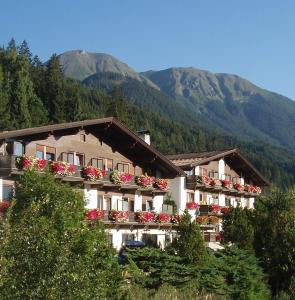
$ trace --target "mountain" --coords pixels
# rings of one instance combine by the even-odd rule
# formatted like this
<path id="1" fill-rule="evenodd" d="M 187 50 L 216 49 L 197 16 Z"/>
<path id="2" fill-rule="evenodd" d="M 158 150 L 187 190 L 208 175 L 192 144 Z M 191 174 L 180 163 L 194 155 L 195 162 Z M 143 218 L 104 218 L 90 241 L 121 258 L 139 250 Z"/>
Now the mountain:
<path id="1" fill-rule="evenodd" d="M 191 68 L 174 68 L 158 71 L 148 71 L 139 74 L 126 64 L 107 54 L 93 53 L 78 50 L 63 53 L 58 58 L 65 76 L 80 80 L 83 84 L 99 90 L 110 92 L 118 85 L 124 96 L 132 103 L 142 108 L 149 109 L 189 127 L 207 129 L 216 133 L 235 136 L 251 142 L 261 141 L 295 151 L 295 102 L 285 97 L 258 87 L 247 80 L 235 75 L 217 73 Z"/>
<path id="2" fill-rule="evenodd" d="M 295 149 L 295 102 L 285 97 L 258 87 L 247 80 L 235 75 L 219 73 L 215 74 L 207 71 L 200 70 L 193 68 L 172 68 L 160 71 L 150 71 L 141 73 L 155 83 L 164 93 L 174 99 L 176 102 L 181 103 L 189 110 L 197 110 L 197 115 L 204 117 L 212 124 L 230 134 L 252 140 L 259 139 L 277 145 L 281 145 L 294 151 Z"/>
<path id="3" fill-rule="evenodd" d="M 120 61 L 112 56 L 108 54 L 100 53 L 93 53 L 82 50 L 74 50 L 65 52 L 58 56 L 64 75 L 71 78 L 76 79 L 81 81 L 90 76 L 94 74 L 99 73 L 109 72 L 119 74 L 125 77 L 132 78 L 141 82 L 143 82 L 152 87 L 158 89 L 158 87 L 152 83 L 149 79 L 136 72 L 126 64 Z"/>

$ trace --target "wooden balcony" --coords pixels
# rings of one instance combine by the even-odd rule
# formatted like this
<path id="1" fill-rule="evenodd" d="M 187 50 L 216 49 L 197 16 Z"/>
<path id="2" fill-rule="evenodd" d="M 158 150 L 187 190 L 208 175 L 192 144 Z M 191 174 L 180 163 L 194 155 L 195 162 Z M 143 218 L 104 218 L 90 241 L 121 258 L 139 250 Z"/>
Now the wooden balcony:
<path id="1" fill-rule="evenodd" d="M 129 183 L 117 184 L 112 183 L 110 179 L 111 171 L 107 171 L 104 177 L 96 181 L 90 181 L 85 179 L 82 175 L 82 166 L 75 166 L 75 171 L 73 175 L 67 176 L 55 175 L 57 179 L 71 183 L 73 185 L 82 183 L 105 190 L 113 191 L 117 191 L 123 193 L 139 191 L 143 194 L 152 196 L 160 194 L 166 194 L 167 192 L 166 190 L 162 190 L 155 188 L 146 188 L 138 186 L 135 181 L 135 176 Z M 23 174 L 24 171 L 18 168 L 16 164 L 16 160 L 17 156 L 13 155 L 7 155 L 5 156 L 0 156 L 0 176 L 4 178 L 10 178 L 16 177 Z"/>
<path id="2" fill-rule="evenodd" d="M 186 177 L 186 189 L 197 190 L 208 192 L 217 193 L 222 193 L 226 195 L 238 196 L 242 196 L 253 197 L 257 196 L 259 194 L 254 193 L 250 193 L 246 191 L 240 191 L 236 189 L 232 188 L 229 188 L 221 186 L 217 186 L 207 185 L 203 183 L 202 183 L 198 180 L 198 176 L 192 175 L 190 175 Z"/>

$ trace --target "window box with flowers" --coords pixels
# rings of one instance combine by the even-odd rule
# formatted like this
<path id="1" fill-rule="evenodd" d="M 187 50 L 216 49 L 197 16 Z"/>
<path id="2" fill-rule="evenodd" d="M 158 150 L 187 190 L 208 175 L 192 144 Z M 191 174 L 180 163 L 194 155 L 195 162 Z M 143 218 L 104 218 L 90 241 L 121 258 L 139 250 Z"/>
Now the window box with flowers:
<path id="1" fill-rule="evenodd" d="M 216 225 L 220 224 L 219 223 L 219 218 L 216 216 L 209 216 L 209 221 L 208 219 L 209 223 L 209 224 Z"/>
<path id="2" fill-rule="evenodd" d="M 127 211 L 123 211 L 111 210 L 109 213 L 109 217 L 110 221 L 120 222 L 124 222 L 128 221 L 129 217 L 129 212 Z"/>
<path id="3" fill-rule="evenodd" d="M 182 216 L 178 214 L 174 215 L 172 215 L 171 218 L 171 223 L 175 224 L 179 224 L 181 222 Z"/>
<path id="4" fill-rule="evenodd" d="M 138 186 L 139 185 L 141 187 L 145 188 L 152 189 L 155 182 L 155 178 L 147 175 L 139 175 L 141 176 L 137 176 L 135 180 Z"/>
<path id="5" fill-rule="evenodd" d="M 167 190 L 168 188 L 168 180 L 166 179 L 155 179 L 154 187 L 161 190 Z"/>
<path id="6" fill-rule="evenodd" d="M 96 168 L 92 166 L 87 166 L 82 169 L 82 176 L 87 180 L 91 181 L 95 181 L 101 179 L 106 176 L 106 171 L 99 168 Z"/>
<path id="7" fill-rule="evenodd" d="M 234 185 L 234 189 L 235 189 L 239 191 L 244 191 L 244 185 L 240 184 L 241 183 L 237 183 L 235 184 Z"/>
<path id="8" fill-rule="evenodd" d="M 221 213 L 224 215 L 228 214 L 230 209 L 229 207 L 222 207 L 221 209 Z"/>
<path id="9" fill-rule="evenodd" d="M 228 180 L 224 179 L 226 180 L 221 180 L 222 184 L 223 187 L 228 189 L 232 189 L 233 186 L 231 181 L 229 180 Z"/>
<path id="10" fill-rule="evenodd" d="M 10 205 L 10 201 L 8 200 L 2 200 L 0 203 L 0 216 L 3 216 L 6 212 Z"/>
<path id="11" fill-rule="evenodd" d="M 141 211 L 137 211 L 135 214 L 135 220 L 140 223 L 155 222 L 155 214 L 153 212 Z"/>
<path id="12" fill-rule="evenodd" d="M 217 214 L 221 212 L 221 208 L 220 205 L 216 204 L 211 205 L 209 207 L 209 211 L 214 214 Z"/>
<path id="13" fill-rule="evenodd" d="M 75 168 L 73 164 L 65 163 L 67 162 L 54 161 L 51 165 L 51 170 L 55 175 L 64 176 L 71 176 L 75 174 Z"/>
<path id="14" fill-rule="evenodd" d="M 116 170 L 115 171 L 111 173 L 110 178 L 111 182 L 118 185 L 130 183 L 133 179 L 133 175 L 130 174 L 125 172 L 121 172 Z"/>
<path id="15" fill-rule="evenodd" d="M 209 217 L 207 216 L 199 216 L 196 218 L 196 222 L 200 225 L 207 225 L 209 222 Z"/>
<path id="16" fill-rule="evenodd" d="M 16 157 L 16 167 L 17 165 L 18 169 L 25 170 L 31 170 L 44 171 L 47 166 L 47 161 L 43 159 L 40 159 L 36 157 L 30 156 L 20 156 Z"/>
<path id="17" fill-rule="evenodd" d="M 221 187 L 222 185 L 222 181 L 218 179 L 212 179 L 210 183 L 211 186 L 217 187 Z"/>
<path id="18" fill-rule="evenodd" d="M 192 202 L 188 202 L 186 203 L 186 207 L 188 210 L 192 210 L 199 209 L 199 207 L 200 207 L 198 203 Z"/>
<path id="19" fill-rule="evenodd" d="M 196 178 L 197 182 L 205 185 L 210 185 L 212 180 L 213 179 L 208 176 L 204 175 L 202 176 L 197 176 Z"/>
<path id="20" fill-rule="evenodd" d="M 171 219 L 171 216 L 168 214 L 162 213 L 158 213 L 156 216 L 156 222 L 159 223 L 170 223 Z"/>
<path id="21" fill-rule="evenodd" d="M 103 220 L 105 215 L 105 211 L 97 209 L 91 209 L 89 210 L 88 210 L 86 214 L 86 218 L 89 220 Z"/>
<path id="22" fill-rule="evenodd" d="M 254 193 L 259 194 L 257 195 L 261 194 L 262 191 L 260 187 L 256 186 L 254 186 Z"/>

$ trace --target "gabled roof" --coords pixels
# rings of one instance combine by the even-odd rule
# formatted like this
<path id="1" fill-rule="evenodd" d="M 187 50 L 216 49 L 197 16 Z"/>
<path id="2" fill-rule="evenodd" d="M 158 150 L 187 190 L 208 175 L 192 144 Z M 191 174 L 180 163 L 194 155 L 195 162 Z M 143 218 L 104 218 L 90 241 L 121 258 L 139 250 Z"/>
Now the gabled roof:
<path id="1" fill-rule="evenodd" d="M 76 133 L 82 129 L 98 137 L 103 142 L 109 145 L 115 151 L 117 151 L 141 167 L 148 167 L 152 166 L 162 171 L 163 175 L 168 178 L 173 178 L 179 175 L 184 175 L 183 170 L 175 165 L 161 153 L 151 145 L 149 145 L 119 121 L 112 117 L 107 118 L 88 120 L 50 125 L 4 132 L 0 133 L 0 143 L 9 140 L 16 140 L 31 141 L 45 138 L 49 135 L 68 135 Z"/>
<path id="2" fill-rule="evenodd" d="M 189 170 L 196 166 L 206 164 L 212 161 L 224 158 L 225 162 L 229 165 L 239 174 L 243 174 L 252 179 L 257 185 L 261 185 L 265 186 L 270 184 L 258 170 L 242 155 L 238 149 L 231 149 L 229 150 L 215 151 L 209 152 L 195 153 L 172 155 L 168 155 L 167 158 L 176 165 L 180 167 L 184 170 Z"/>

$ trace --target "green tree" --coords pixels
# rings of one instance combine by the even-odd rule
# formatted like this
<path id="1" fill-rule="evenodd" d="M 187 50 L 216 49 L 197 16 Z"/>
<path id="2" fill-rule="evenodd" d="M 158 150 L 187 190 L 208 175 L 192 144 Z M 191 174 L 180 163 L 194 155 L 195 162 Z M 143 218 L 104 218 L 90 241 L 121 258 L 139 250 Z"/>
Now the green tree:
<path id="1" fill-rule="evenodd" d="M 175 248 L 179 256 L 183 257 L 189 263 L 200 265 L 205 263 L 208 255 L 205 247 L 203 238 L 202 238 L 199 225 L 195 221 L 191 221 L 191 216 L 187 210 L 185 210 L 177 230 L 178 237 L 176 243 Z"/>
<path id="2" fill-rule="evenodd" d="M 56 182 L 54 177 L 49 174 L 43 176 L 27 171 L 21 178 L 16 188 L 16 194 L 0 232 L 0 289 L 1 299 L 114 299 L 118 298 L 121 277 L 113 251 L 107 247 L 106 238 L 103 227 L 98 223 L 90 227 L 85 218 L 84 202 L 81 195 L 75 191 L 69 186 Z"/>
<path id="3" fill-rule="evenodd" d="M 264 268 L 269 275 L 269 281 L 273 291 L 276 294 L 283 290 L 284 291 L 288 290 L 291 283 L 291 279 L 295 276 L 295 195 L 295 189 L 285 192 L 275 189 L 269 195 L 261 197 L 255 201 L 255 246 L 256 254 L 260 259 Z"/>
<path id="4" fill-rule="evenodd" d="M 222 221 L 222 235 L 224 243 L 230 242 L 235 244 L 239 247 L 243 249 L 249 250 L 253 250 L 254 234 L 253 214 L 253 210 L 249 210 L 249 209 L 239 206 L 235 208 L 231 207 L 228 212 L 229 213 L 224 214 Z"/>

